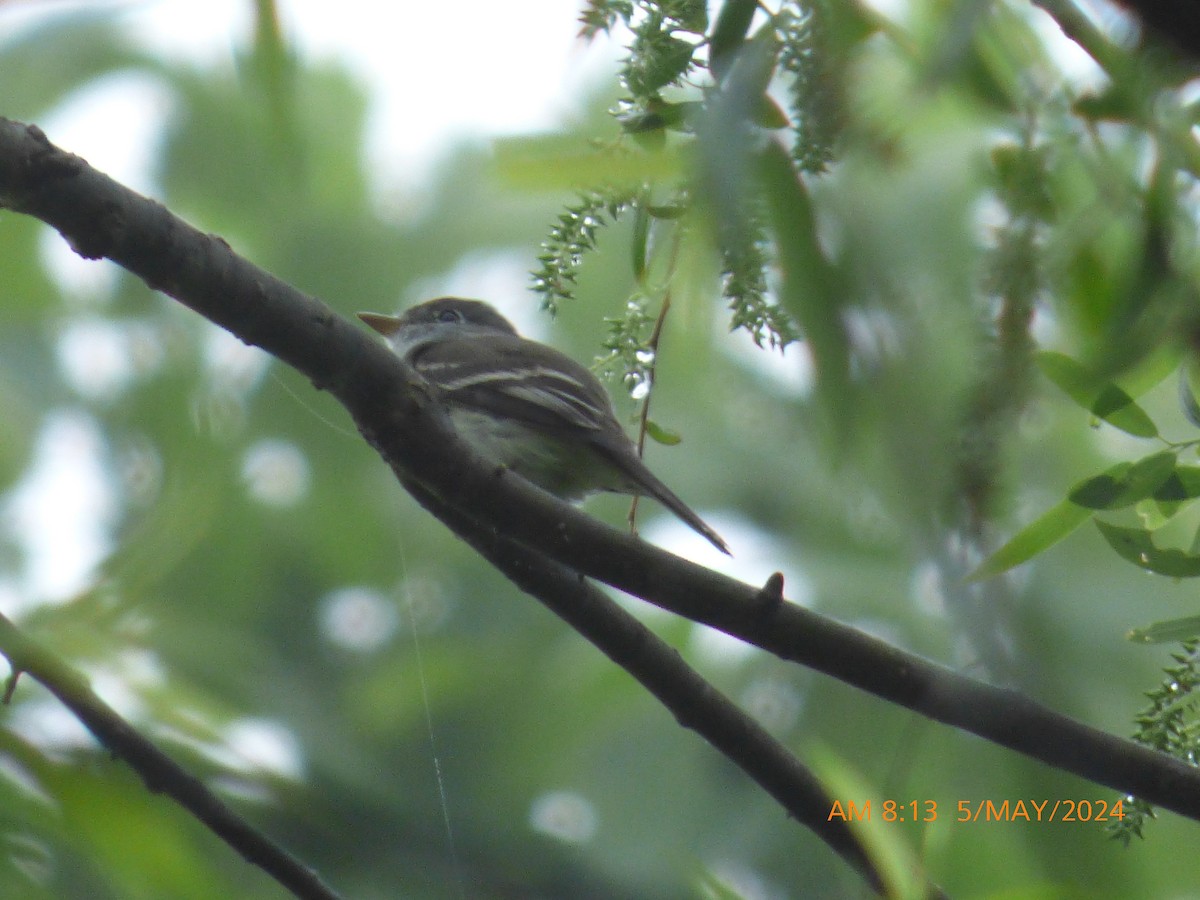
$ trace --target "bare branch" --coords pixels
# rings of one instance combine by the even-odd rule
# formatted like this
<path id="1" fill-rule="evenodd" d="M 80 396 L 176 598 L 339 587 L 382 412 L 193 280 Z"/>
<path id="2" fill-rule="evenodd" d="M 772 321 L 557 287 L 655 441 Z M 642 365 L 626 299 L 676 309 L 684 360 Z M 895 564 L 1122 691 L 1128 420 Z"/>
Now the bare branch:
<path id="1" fill-rule="evenodd" d="M 26 636 L 7 618 L 0 614 L 0 652 L 9 660 L 12 670 L 5 696 L 7 701 L 21 673 L 26 673 L 41 683 L 81 721 L 104 746 L 135 769 L 150 791 L 170 796 L 249 862 L 262 869 L 301 900 L 338 900 L 339 896 L 323 883 L 317 874 L 263 834 L 230 808 L 198 779 L 180 766 L 150 740 L 141 734 L 93 692 L 84 677 L 49 650 Z"/>
<path id="2" fill-rule="evenodd" d="M 671 712 L 682 726 L 697 732 L 756 781 L 779 804 L 863 874 L 877 891 L 883 888 L 882 878 L 844 821 L 830 818 L 832 800 L 816 777 L 774 737 L 684 662 L 676 651 L 597 588 L 580 578 L 577 572 L 515 542 L 445 504 L 416 484 L 405 484 L 412 495 L 524 591 L 530 593 L 635 678 Z M 929 897 L 941 896 L 940 890 L 930 885 Z"/>

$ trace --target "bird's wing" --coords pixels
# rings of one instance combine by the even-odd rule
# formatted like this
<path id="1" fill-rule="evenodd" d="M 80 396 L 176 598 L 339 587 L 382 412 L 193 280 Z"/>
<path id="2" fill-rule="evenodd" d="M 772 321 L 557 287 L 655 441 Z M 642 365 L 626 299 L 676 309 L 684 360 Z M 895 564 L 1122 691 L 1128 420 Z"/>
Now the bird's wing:
<path id="1" fill-rule="evenodd" d="M 592 374 L 573 360 L 550 347 L 510 335 L 490 335 L 470 339 L 470 354 L 445 342 L 430 343 L 415 352 L 410 361 L 422 376 L 441 390 L 447 402 L 472 408 L 547 431 L 573 430 L 598 431 L 614 418 L 611 403 L 603 388 Z"/>

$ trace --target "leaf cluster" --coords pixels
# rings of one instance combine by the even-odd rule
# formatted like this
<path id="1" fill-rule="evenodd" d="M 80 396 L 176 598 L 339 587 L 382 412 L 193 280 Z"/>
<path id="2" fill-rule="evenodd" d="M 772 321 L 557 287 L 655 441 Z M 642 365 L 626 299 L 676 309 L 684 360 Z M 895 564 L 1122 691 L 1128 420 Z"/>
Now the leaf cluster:
<path id="1" fill-rule="evenodd" d="M 1183 460 L 1196 452 L 1199 441 L 1166 442 L 1151 415 L 1121 385 L 1101 378 L 1074 359 L 1060 353 L 1042 352 L 1037 356 L 1040 370 L 1098 423 L 1104 423 L 1135 438 L 1160 441 L 1168 446 L 1136 460 L 1119 462 L 1071 486 L 1063 500 L 1022 529 L 975 570 L 975 579 L 996 575 L 1041 554 L 1087 521 L 1093 521 L 1101 537 L 1118 557 L 1146 572 L 1175 579 L 1200 578 L 1200 524 L 1193 524 L 1191 540 L 1183 546 L 1172 546 L 1171 527 L 1200 497 L 1200 466 Z M 1196 656 L 1200 616 L 1191 615 L 1133 629 L 1128 638 L 1139 643 L 1182 642 L 1182 650 L 1172 656 L 1176 665 L 1166 668 L 1164 683 L 1148 693 L 1152 705 L 1138 717 L 1134 739 L 1195 765 L 1198 753 L 1200 690 L 1200 657 Z M 1146 801 L 1131 797 L 1126 805 L 1128 812 L 1110 831 L 1127 844 L 1133 836 L 1141 837 L 1145 823 L 1154 813 Z M 1178 367 L 1180 405 L 1188 421 L 1200 428 L 1200 410 L 1191 385 L 1192 362 L 1186 358 Z M 1174 373 L 1172 367 L 1159 365 L 1159 380 Z M 1147 389 L 1156 382 L 1152 377 L 1142 385 Z"/>
<path id="2" fill-rule="evenodd" d="M 1165 668 L 1163 681 L 1147 694 L 1151 704 L 1136 718 L 1135 740 L 1194 765 L 1200 760 L 1200 645 L 1200 641 L 1191 639 L 1183 642 L 1180 651 L 1172 654 L 1173 665 Z M 1112 837 L 1128 845 L 1134 837 L 1141 838 L 1147 821 L 1156 817 L 1153 808 L 1141 798 L 1127 797 L 1125 805 L 1125 816 L 1110 825 L 1109 832 Z"/>
<path id="3" fill-rule="evenodd" d="M 774 13 L 767 13 L 757 3 L 734 0 L 723 4 L 715 21 L 710 21 L 705 3 L 692 0 L 593 0 L 581 15 L 582 33 L 588 37 L 622 28 L 627 36 L 627 53 L 621 65 L 620 82 L 625 93 L 611 112 L 620 128 L 618 138 L 601 150 L 645 156 L 675 151 L 707 161 L 666 181 L 633 177 L 620 187 L 591 183 L 564 212 L 544 242 L 532 283 L 550 311 L 571 298 L 585 254 L 595 249 L 598 229 L 629 208 L 639 214 L 633 240 L 635 303 L 643 304 L 667 291 L 675 269 L 674 252 L 655 285 L 647 282 L 655 234 L 687 228 L 710 235 L 719 264 L 719 289 L 730 306 L 730 328 L 746 330 L 758 346 L 784 347 L 808 331 L 799 325 L 796 311 L 783 304 L 768 275 L 780 261 L 779 220 L 760 194 L 779 189 L 779 185 L 756 186 L 764 144 L 778 129 L 790 130 L 794 171 L 787 178 L 798 179 L 800 171 L 821 172 L 831 158 L 841 120 L 831 17 L 840 19 L 839 49 L 845 49 L 846 20 L 858 22 L 855 41 L 870 32 L 854 11 L 836 14 L 821 0 L 790 0 Z M 622 379 L 628 384 L 640 383 L 637 355 L 652 349 L 621 339 Z M 785 114 L 773 97 L 777 86 L 787 93 L 789 112 Z M 606 368 L 611 368 L 613 347 L 607 346 Z M 678 247 L 678 237 L 657 244 Z"/>
<path id="4" fill-rule="evenodd" d="M 533 289 L 542 296 L 542 307 L 553 315 L 557 313 L 559 303 L 572 297 L 585 254 L 597 248 L 597 234 L 602 227 L 616 220 L 633 200 L 629 193 L 596 190 L 580 196 L 578 202 L 569 204 L 559 216 L 557 221 L 544 241 L 538 258 L 541 265 L 533 274 Z"/>
<path id="5" fill-rule="evenodd" d="M 1196 531 L 1189 549 L 1161 547 L 1153 535 L 1190 507 L 1200 495 L 1200 466 L 1181 461 L 1182 454 L 1195 451 L 1197 440 L 1170 444 L 1161 437 L 1159 427 L 1144 408 L 1119 384 L 1098 378 L 1092 370 L 1064 354 L 1046 351 L 1036 356 L 1041 371 L 1098 422 L 1103 422 L 1136 438 L 1161 440 L 1169 447 L 1134 461 L 1122 461 L 1071 486 L 1064 501 L 1025 527 L 978 567 L 973 578 L 990 577 L 1025 562 L 1057 543 L 1084 522 L 1095 519 L 1099 532 L 1119 556 L 1146 571 L 1175 578 L 1200 577 L 1200 526 Z M 1185 363 L 1178 369 L 1184 410 L 1197 405 L 1188 383 Z M 1128 528 L 1114 521 L 1097 517 L 1132 509 L 1141 525 Z M 1173 371 L 1160 365 L 1159 381 Z"/>

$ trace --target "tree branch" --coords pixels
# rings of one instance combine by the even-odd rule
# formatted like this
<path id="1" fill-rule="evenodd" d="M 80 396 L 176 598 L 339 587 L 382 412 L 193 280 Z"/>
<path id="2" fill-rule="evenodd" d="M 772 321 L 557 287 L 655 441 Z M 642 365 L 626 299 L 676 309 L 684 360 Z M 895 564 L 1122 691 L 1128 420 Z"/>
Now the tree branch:
<path id="1" fill-rule="evenodd" d="M 513 541 L 455 508 L 412 473 L 431 473 L 443 493 L 470 475 L 492 482 L 491 468 L 462 447 L 419 381 L 386 348 L 324 306 L 237 257 L 221 239 L 200 234 L 150 200 L 133 193 L 48 143 L 41 131 L 0 118 L 0 206 L 28 213 L 56 226 L 76 251 L 87 258 L 108 257 L 248 342 L 274 353 L 342 400 L 369 441 L 382 452 L 410 493 L 513 580 L 538 598 L 642 683 L 685 725 L 704 736 L 861 873 L 876 890 L 884 882 L 844 822 L 830 820 L 831 801 L 813 775 L 759 725 L 685 664 L 675 651 L 573 571 Z M 139 770 L 167 765 L 145 740 L 111 747 Z M 163 788 L 201 819 L 185 789 Z"/>
<path id="2" fill-rule="evenodd" d="M 807 827 L 862 874 L 878 892 L 884 887 L 881 875 L 844 821 L 830 818 L 832 800 L 816 777 L 767 731 L 695 671 L 669 645 L 597 588 L 579 577 L 578 572 L 512 540 L 448 505 L 398 471 L 397 475 L 417 501 L 446 524 L 519 587 L 536 598 L 631 675 L 672 712 L 681 725 L 696 732 L 750 776 L 792 816 Z M 942 896 L 936 887 L 929 885 L 929 897 Z"/>
<path id="3" fill-rule="evenodd" d="M 86 679 L 48 649 L 24 635 L 9 619 L 0 614 L 0 651 L 8 660 L 12 669 L 3 699 L 7 703 L 21 673 L 27 673 L 42 684 L 80 720 L 104 746 L 135 769 L 151 792 L 166 794 L 176 801 L 249 862 L 259 867 L 302 900 L 338 900 L 339 896 L 323 883 L 316 874 L 233 811 L 199 780 L 176 763 L 149 739 L 143 736 L 92 691 Z"/>
<path id="4" fill-rule="evenodd" d="M 53 224 L 83 256 L 108 257 L 228 330 L 294 366 L 342 401 L 364 434 L 423 503 L 478 549 L 490 546 L 510 577 L 529 588 L 540 580 L 561 593 L 571 581 L 576 596 L 585 596 L 573 573 L 587 575 L 940 721 L 1157 805 L 1200 820 L 1200 773 L 1176 760 L 1052 712 L 1017 693 L 979 683 L 764 592 L 702 568 L 606 526 L 505 471 L 486 465 L 459 441 L 416 377 L 384 346 L 329 309 L 234 255 L 220 239 L 196 232 L 159 205 L 124 188 L 49 143 L 38 130 L 0 119 L 0 204 Z M 629 633 L 630 647 L 615 638 L 604 650 L 642 680 L 650 668 L 637 648 L 646 638 Z M 667 680 L 654 688 L 659 696 L 684 690 Z M 720 748 L 730 737 L 703 733 Z M 616 636 L 627 626 L 608 624 Z"/>
<path id="5" fill-rule="evenodd" d="M 1200 59 L 1200 5 L 1193 0 L 1116 0 L 1119 4 L 1133 11 L 1158 38 L 1181 50 L 1195 59 Z"/>

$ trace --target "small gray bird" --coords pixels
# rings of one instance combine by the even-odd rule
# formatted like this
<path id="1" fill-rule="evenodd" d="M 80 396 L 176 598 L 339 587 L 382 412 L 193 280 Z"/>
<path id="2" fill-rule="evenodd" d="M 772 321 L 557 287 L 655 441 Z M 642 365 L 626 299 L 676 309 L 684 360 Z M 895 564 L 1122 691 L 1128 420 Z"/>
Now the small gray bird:
<path id="1" fill-rule="evenodd" d="M 605 491 L 653 497 L 724 553 L 730 554 L 724 540 L 647 468 L 618 421 L 609 396 L 593 373 L 556 349 L 519 336 L 512 324 L 487 303 L 459 298 L 440 298 L 414 306 L 398 317 L 359 312 L 359 319 L 387 338 L 396 353 L 437 390 L 454 427 L 481 456 L 499 462 L 545 490 L 572 501 L 593 492 Z"/>

